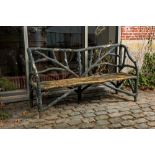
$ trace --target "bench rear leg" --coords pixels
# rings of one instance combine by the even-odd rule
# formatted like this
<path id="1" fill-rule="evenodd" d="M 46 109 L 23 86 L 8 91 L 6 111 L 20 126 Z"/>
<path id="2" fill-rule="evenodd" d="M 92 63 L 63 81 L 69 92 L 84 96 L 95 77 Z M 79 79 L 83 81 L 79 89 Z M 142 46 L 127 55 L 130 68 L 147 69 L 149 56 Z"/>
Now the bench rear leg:
<path id="1" fill-rule="evenodd" d="M 120 81 L 116 81 L 116 86 L 115 86 L 118 90 L 123 84 L 124 80 Z M 119 91 L 117 90 L 115 90 L 115 92 L 117 95 Z"/>
<path id="2" fill-rule="evenodd" d="M 118 86 L 119 82 L 117 80 L 116 82 L 116 88 L 118 88 Z M 118 94 L 118 90 L 115 90 L 115 93 Z"/>
<path id="3" fill-rule="evenodd" d="M 80 85 L 78 88 L 77 95 L 78 93 L 78 104 L 79 104 L 82 98 L 82 90 Z"/>

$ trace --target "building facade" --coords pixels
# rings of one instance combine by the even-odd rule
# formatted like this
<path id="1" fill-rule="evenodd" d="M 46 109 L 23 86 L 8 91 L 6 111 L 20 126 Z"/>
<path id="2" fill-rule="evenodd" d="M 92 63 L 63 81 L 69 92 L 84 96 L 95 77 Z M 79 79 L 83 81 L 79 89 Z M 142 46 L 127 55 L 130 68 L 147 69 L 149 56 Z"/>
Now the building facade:
<path id="1" fill-rule="evenodd" d="M 27 55 L 26 51 L 27 47 L 38 47 L 59 48 L 71 48 L 75 49 L 80 48 L 84 48 L 90 46 L 94 46 L 118 42 L 118 26 L 111 26 L 105 27 L 107 26 L 44 26 L 22 27 L 18 26 L 14 27 L 9 26 L 0 27 L 0 84 L 1 92 L 15 90 L 19 89 L 23 89 L 27 90 L 28 85 L 27 84 L 27 76 L 28 64 Z M 47 80 L 50 77 L 46 77 Z M 59 57 L 61 58 L 61 54 Z"/>
<path id="2" fill-rule="evenodd" d="M 132 55 L 138 62 L 140 69 L 143 63 L 144 54 L 147 52 L 155 52 L 155 26 L 121 26 L 121 36 L 120 34 L 121 42 L 126 45 L 127 45 Z"/>
<path id="3" fill-rule="evenodd" d="M 90 46 L 94 46 L 112 43 L 116 43 L 121 42 L 126 45 L 127 45 L 131 53 L 135 59 L 139 61 L 140 66 L 142 65 L 144 53 L 148 51 L 154 52 L 155 48 L 155 26 L 120 26 L 122 27 L 114 26 L 43 26 L 23 27 L 19 26 L 13 27 L 6 26 L 4 27 L 0 27 L 0 92 L 6 92 L 12 90 L 22 89 L 27 90 L 28 85 L 27 84 L 27 66 L 28 64 L 26 50 L 27 47 L 39 47 L 62 48 L 84 48 Z M 84 62 L 87 61 L 85 56 Z"/>

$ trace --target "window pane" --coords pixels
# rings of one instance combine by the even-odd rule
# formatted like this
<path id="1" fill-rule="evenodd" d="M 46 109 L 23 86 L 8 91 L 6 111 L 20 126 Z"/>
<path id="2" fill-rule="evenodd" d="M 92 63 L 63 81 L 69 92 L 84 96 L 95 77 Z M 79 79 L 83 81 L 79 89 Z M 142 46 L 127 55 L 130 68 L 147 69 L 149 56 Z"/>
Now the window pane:
<path id="1" fill-rule="evenodd" d="M 32 47 L 43 47 L 60 48 L 80 48 L 84 47 L 84 26 L 53 26 L 39 27 L 35 26 L 37 27 L 28 27 L 29 35 L 29 46 Z"/>
<path id="2" fill-rule="evenodd" d="M 17 89 L 23 89 L 26 87 L 25 84 L 25 59 L 24 48 L 23 35 L 23 31 L 22 27 L 18 27 L 4 26 L 5 27 L 0 27 L 0 90 L 3 91 L 7 91 Z"/>
<path id="3" fill-rule="evenodd" d="M 89 26 L 88 29 L 88 45 L 91 46 L 105 45 L 106 44 L 117 43 L 117 27 L 113 26 Z M 114 73 L 116 70 L 116 68 L 112 66 L 108 65 L 101 65 L 103 66 L 99 69 L 103 72 L 101 73 L 111 73 L 109 72 Z M 110 64 L 110 62 L 113 63 L 115 62 L 115 58 L 113 56 L 109 56 L 105 59 L 108 59 L 103 61 L 108 61 Z M 96 51 L 96 55 L 97 57 L 97 53 Z"/>
<path id="4" fill-rule="evenodd" d="M 88 45 L 90 46 L 105 45 L 103 44 L 116 43 L 117 41 L 117 27 L 113 26 L 89 26 L 88 29 Z"/>

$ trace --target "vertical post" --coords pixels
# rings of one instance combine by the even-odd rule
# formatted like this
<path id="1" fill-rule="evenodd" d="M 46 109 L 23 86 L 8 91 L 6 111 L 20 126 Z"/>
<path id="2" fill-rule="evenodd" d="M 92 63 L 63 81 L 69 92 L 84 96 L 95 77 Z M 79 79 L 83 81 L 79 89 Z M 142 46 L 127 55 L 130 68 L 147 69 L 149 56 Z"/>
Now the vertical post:
<path id="1" fill-rule="evenodd" d="M 27 87 L 27 91 L 29 95 L 29 67 L 28 63 L 29 63 L 28 59 L 27 48 L 29 47 L 28 40 L 28 35 L 27 26 L 24 26 L 23 28 L 24 42 L 25 55 L 26 69 L 26 81 L 27 85 L 26 83 Z"/>
<path id="2" fill-rule="evenodd" d="M 118 34 L 117 38 L 117 42 L 120 43 L 121 43 L 121 26 L 118 26 L 118 33 L 116 34 Z"/>
<path id="3" fill-rule="evenodd" d="M 118 26 L 116 30 L 117 31 L 116 34 L 116 40 L 118 44 L 121 44 L 121 26 Z M 122 49 L 121 46 L 118 46 L 116 50 L 116 54 L 120 55 L 120 50 Z M 118 57 L 120 58 L 116 57 L 116 64 L 118 65 L 119 64 L 120 66 L 120 59 L 122 58 Z M 120 68 L 118 67 L 116 67 L 116 72 L 117 74 L 120 70 Z M 118 80 L 116 83 L 116 88 L 118 88 L 119 84 Z M 118 94 L 118 92 L 116 89 L 116 94 Z"/>
<path id="4" fill-rule="evenodd" d="M 85 26 L 85 48 L 88 48 L 88 26 Z M 85 72 L 88 68 L 88 51 L 85 51 Z"/>
<path id="5" fill-rule="evenodd" d="M 116 36 L 117 34 L 116 38 L 118 38 L 116 40 L 118 44 L 121 44 L 121 26 L 119 26 L 118 25 L 117 30 Z M 120 55 L 121 46 L 118 46 L 116 53 L 116 54 Z M 117 56 L 116 61 L 117 66 L 119 63 L 120 66 L 120 58 L 121 60 L 120 56 L 119 59 Z M 117 67 L 117 71 L 115 72 L 119 72 L 119 68 Z"/>

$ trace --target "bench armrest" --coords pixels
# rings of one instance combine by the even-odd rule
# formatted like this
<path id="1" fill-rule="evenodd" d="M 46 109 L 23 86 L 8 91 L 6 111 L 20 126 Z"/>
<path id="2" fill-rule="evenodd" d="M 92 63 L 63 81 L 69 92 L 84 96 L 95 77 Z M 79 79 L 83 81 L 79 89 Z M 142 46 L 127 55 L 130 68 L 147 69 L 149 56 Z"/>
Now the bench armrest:
<path id="1" fill-rule="evenodd" d="M 138 76 L 138 72 L 139 68 L 138 70 L 137 60 L 136 62 L 134 59 L 130 54 L 128 49 L 125 45 L 121 44 L 120 47 L 120 48 L 124 48 L 124 52 L 123 56 L 124 54 L 122 62 L 120 69 L 120 72 L 123 68 L 128 67 L 126 68 L 131 68 L 135 71 L 135 75 Z M 132 63 L 132 65 L 125 64 L 126 58 L 127 57 Z"/>

